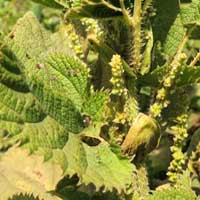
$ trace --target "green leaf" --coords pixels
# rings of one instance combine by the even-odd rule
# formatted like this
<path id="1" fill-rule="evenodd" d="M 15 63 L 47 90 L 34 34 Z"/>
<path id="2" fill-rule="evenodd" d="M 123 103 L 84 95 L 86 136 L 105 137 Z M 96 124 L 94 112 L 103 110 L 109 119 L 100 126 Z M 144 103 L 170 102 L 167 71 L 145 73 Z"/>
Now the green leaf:
<path id="1" fill-rule="evenodd" d="M 0 52 L 0 82 L 16 90 L 24 92 L 28 92 L 29 90 L 27 85 L 25 82 L 24 77 L 20 71 L 16 60 L 12 54 L 12 53 L 7 50 L 9 49 L 3 48 L 2 47 L 2 52 Z"/>
<path id="2" fill-rule="evenodd" d="M 181 9 L 181 17 L 184 24 L 184 25 L 195 24 L 199 25 L 200 21 L 200 9 L 199 11 L 200 6 L 200 2 L 197 0 L 192 0 L 191 3 L 186 4 L 182 4 Z"/>
<path id="3" fill-rule="evenodd" d="M 2 74 L 0 81 L 0 99 L 1 99 L 0 106 L 0 148 L 3 149 L 7 148 L 18 142 L 22 144 L 26 144 L 32 152 L 40 148 L 62 148 L 67 140 L 68 136 L 68 132 L 59 124 L 55 120 L 48 116 L 44 112 L 42 107 L 36 98 L 30 92 L 28 87 L 24 91 L 23 84 L 27 87 L 25 80 L 24 74 L 21 73 L 19 69 L 19 63 L 14 63 L 13 60 L 16 61 L 14 57 L 13 58 L 8 49 L 2 49 L 6 55 L 6 61 L 2 57 L 2 64 L 0 68 L 6 74 Z M 8 58 L 11 61 L 10 64 L 7 62 Z"/>
<path id="4" fill-rule="evenodd" d="M 78 134 L 83 128 L 83 120 L 80 111 L 87 95 L 88 74 L 84 65 L 79 61 L 64 55 L 56 54 L 52 54 L 59 51 L 53 47 L 53 41 L 49 40 L 49 35 L 41 27 L 32 13 L 28 13 L 23 18 L 19 20 L 12 33 L 15 36 L 6 40 L 6 44 L 15 56 L 20 64 L 21 69 L 26 76 L 27 82 L 31 91 L 41 103 L 45 112 L 64 126 L 67 130 Z"/>
<path id="5" fill-rule="evenodd" d="M 198 0 L 192 0 L 191 2 L 179 4 L 181 3 L 177 0 L 171 0 L 165 1 L 159 0 L 155 2 L 155 6 L 157 10 L 158 15 L 155 18 L 153 23 L 154 37 L 156 42 L 157 40 L 161 41 L 164 53 L 167 59 L 170 61 L 176 52 L 188 28 L 189 29 L 190 29 L 192 25 L 199 25 L 200 21 L 200 12 L 199 10 L 200 4 Z"/>
<path id="6" fill-rule="evenodd" d="M 69 49 L 69 42 L 68 38 L 63 38 L 64 30 L 61 30 L 55 34 L 51 34 L 42 27 L 35 16 L 32 12 L 29 12 L 24 15 L 24 17 L 20 18 L 9 35 L 9 37 L 5 38 L 4 46 L 8 46 L 8 49 L 5 51 L 13 54 L 11 55 L 17 60 L 18 64 L 23 65 L 19 67 L 21 67 L 23 72 L 23 66 L 25 63 L 27 61 L 34 58 L 37 58 L 38 62 L 44 59 L 48 55 L 53 52 L 62 53 L 72 56 L 74 56 L 73 52 Z"/>
<path id="7" fill-rule="evenodd" d="M 143 76 L 139 77 L 138 82 L 139 83 L 143 86 L 158 87 L 160 86 L 162 81 L 163 81 L 163 77 L 168 71 L 168 66 L 165 65 L 161 67 L 158 67 L 150 73 L 147 74 Z"/>
<path id="8" fill-rule="evenodd" d="M 178 14 L 176 19 L 175 20 L 168 33 L 165 41 L 163 45 L 163 49 L 165 54 L 166 54 L 168 60 L 172 59 L 172 58 L 175 54 L 177 51 L 179 47 L 179 45 L 182 41 L 186 32 L 186 29 L 185 29 L 181 19 L 180 15 Z M 169 17 L 169 14 L 168 15 Z"/>
<path id="9" fill-rule="evenodd" d="M 63 127 L 50 117 L 45 117 L 41 122 L 35 123 L 25 123 L 23 124 L 15 122 L 1 120 L 0 123 L 0 148 L 6 148 L 18 142 L 28 147 L 31 151 L 35 151 L 41 148 L 45 149 L 49 151 L 52 149 L 62 148 L 65 144 L 68 138 L 68 133 L 67 131 L 63 129 Z"/>
<path id="10" fill-rule="evenodd" d="M 83 133 L 92 132 L 86 137 L 93 139 L 95 134 L 101 130 L 101 122 L 89 130 L 84 129 L 83 118 L 82 114 L 87 114 L 96 121 L 100 120 L 107 97 L 107 93 L 99 92 L 90 94 L 88 86 L 88 73 L 85 65 L 80 61 L 75 58 L 64 55 L 59 52 L 59 45 L 53 46 L 50 35 L 43 30 L 31 13 L 28 13 L 24 18 L 20 19 L 10 36 L 5 40 L 5 44 L 8 50 L 11 51 L 17 62 L 16 68 L 19 70 L 29 88 L 28 92 L 23 93 L 14 89 L 2 84 L 3 91 L 9 91 L 2 94 L 10 93 L 12 98 L 3 101 L 5 109 L 3 111 L 3 116 L 9 116 L 6 120 L 0 120 L 0 141 L 1 147 L 5 150 L 17 142 L 21 145 L 28 148 L 33 152 L 41 153 L 48 162 L 54 161 L 60 164 L 64 171 L 64 175 L 78 175 L 80 183 L 87 184 L 93 183 L 98 190 L 103 187 L 107 190 L 117 189 L 120 192 L 126 189 L 131 183 L 131 175 L 133 170 L 133 166 L 127 159 L 119 157 L 112 152 L 109 145 L 100 137 L 98 144 L 92 145 L 83 139 Z M 30 101 L 33 96 L 41 109 L 36 111 L 38 115 L 44 113 L 43 118 L 35 122 L 24 120 L 23 116 L 29 111 L 27 106 L 26 99 Z M 25 104 L 24 113 L 22 108 L 18 113 L 16 101 L 26 102 L 21 105 Z M 86 108 L 87 101 L 91 103 Z M 11 109 L 9 115 L 7 115 L 9 109 Z M 12 114 L 16 111 L 16 116 Z M 2 169 L 7 166 L 3 165 Z"/>
<path id="11" fill-rule="evenodd" d="M 34 155 L 30 156 L 27 151 L 14 147 L 7 152 L 1 157 L 0 166 L 0 194 L 1 192 L 0 200 L 5 200 L 12 196 L 16 194 L 24 193 L 24 194 L 28 193 L 32 193 L 35 197 L 38 196 L 42 199 L 47 200 L 58 200 L 60 199 L 48 192 L 56 189 L 56 185 L 63 176 L 61 168 L 59 166 L 49 162 L 44 164 L 42 157 Z"/>
<path id="12" fill-rule="evenodd" d="M 94 184 L 98 191 L 101 187 L 105 187 L 105 189 L 110 191 L 114 188 L 120 192 L 126 189 L 126 185 L 127 186 L 131 184 L 131 174 L 133 170 L 133 166 L 124 158 L 117 157 L 110 149 L 108 144 L 106 142 L 102 142 L 96 146 L 91 146 L 81 141 L 80 137 L 73 134 L 69 134 L 69 139 L 62 151 L 54 151 L 54 160 L 57 157 L 61 157 L 69 164 L 65 168 L 65 175 L 71 175 L 78 174 L 81 183 L 85 183 L 86 185 L 90 183 Z"/>
<path id="13" fill-rule="evenodd" d="M 92 94 L 84 104 L 83 107 L 84 113 L 89 116 L 91 116 L 93 121 L 103 121 L 104 109 L 106 104 L 108 100 L 108 94 L 107 94 L 104 92 L 97 92 L 93 94 Z"/>
<path id="14" fill-rule="evenodd" d="M 59 195 L 63 197 L 61 198 L 64 200 L 90 200 L 90 198 L 88 194 L 80 191 L 77 191 L 76 189 L 68 187 L 69 188 L 65 187 L 67 188 L 62 189 L 62 191 L 59 191 Z"/>
<path id="15" fill-rule="evenodd" d="M 180 20 L 179 12 L 180 10 L 179 5 L 179 1 L 177 0 L 171 0 L 165 1 L 161 0 L 157 0 L 156 2 L 155 0 L 154 7 L 156 8 L 157 14 L 154 19 L 153 24 L 154 41 L 160 41 L 164 47 L 164 49 L 165 53 L 170 54 L 170 56 L 174 54 L 178 45 L 179 45 L 180 40 L 184 34 L 182 28 L 183 30 Z M 169 46 L 169 49 L 165 48 Z"/>
<path id="16" fill-rule="evenodd" d="M 178 0 L 170 0 L 166 1 L 160 0 L 158 0 L 154 2 L 154 6 L 158 15 L 156 16 L 153 22 L 154 37 L 155 41 L 158 40 L 162 42 L 164 42 L 166 38 L 168 32 L 171 26 L 175 20 L 180 9 L 179 8 L 179 4 Z"/>
<path id="17" fill-rule="evenodd" d="M 42 105 L 44 109 L 49 115 L 55 119 L 69 131 L 75 133 L 79 133 L 83 128 L 83 119 L 81 115 L 81 109 L 87 93 L 87 76 L 82 65 L 77 61 L 71 58 L 64 56 L 61 57 L 57 56 L 53 57 L 49 57 L 46 62 L 38 63 L 45 67 L 38 70 L 36 66 L 39 64 L 36 62 L 31 62 L 28 64 L 29 68 L 27 68 L 25 72 L 28 84 L 32 92 L 37 98 Z M 69 70 L 72 74 L 68 74 L 68 70 Z M 78 73 L 75 76 L 73 73 Z"/>
<path id="18" fill-rule="evenodd" d="M 24 65 L 26 61 L 32 58 L 36 58 L 40 59 L 44 56 L 50 51 L 53 46 L 53 42 L 49 39 L 51 35 L 46 31 L 42 28 L 35 16 L 34 16 L 32 12 L 28 12 L 24 17 L 20 18 L 9 35 L 5 42 L 8 47 L 8 49 L 12 52 L 20 64 Z M 14 51 L 18 51 L 18 55 L 15 55 L 17 53 Z"/>
<path id="19" fill-rule="evenodd" d="M 151 195 L 144 200 L 161 200 L 159 199 L 166 200 L 173 200 L 171 199 L 176 200 L 195 200 L 196 198 L 194 194 L 188 191 L 180 189 L 172 188 L 169 189 L 161 191 L 157 191 L 152 194 L 154 195 Z"/>
<path id="20" fill-rule="evenodd" d="M 32 94 L 28 92 L 29 93 L 24 93 L 16 91 L 13 90 L 0 83 L 0 90 L 1 104 L 4 106 L 1 108 L 5 109 L 10 110 L 10 112 L 15 113 L 20 118 L 16 119 L 15 117 L 16 121 L 27 122 L 37 122 L 43 119 L 44 118 L 44 114 L 41 107 L 38 102 Z M 9 118 L 9 113 L 8 111 L 8 116 L 4 116 L 4 114 L 0 114 L 0 119 L 4 120 L 4 117 Z"/>

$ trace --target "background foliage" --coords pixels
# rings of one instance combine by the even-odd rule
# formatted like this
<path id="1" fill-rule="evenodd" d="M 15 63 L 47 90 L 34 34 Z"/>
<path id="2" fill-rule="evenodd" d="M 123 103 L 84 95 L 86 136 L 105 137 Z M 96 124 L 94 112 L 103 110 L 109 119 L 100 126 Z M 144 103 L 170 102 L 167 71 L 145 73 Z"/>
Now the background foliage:
<path id="1" fill-rule="evenodd" d="M 200 31 L 199 27 L 200 17 L 200 0 L 185 1 L 171 0 L 166 1 L 158 0 L 117 0 L 36 0 L 32 1 L 14 0 L 0 0 L 0 140 L 0 200 L 107 200 L 132 200 L 181 199 L 194 200 L 199 198 L 200 192 L 200 136 L 199 132 L 200 120 L 200 88 L 198 84 L 200 75 L 199 61 L 200 57 Z"/>

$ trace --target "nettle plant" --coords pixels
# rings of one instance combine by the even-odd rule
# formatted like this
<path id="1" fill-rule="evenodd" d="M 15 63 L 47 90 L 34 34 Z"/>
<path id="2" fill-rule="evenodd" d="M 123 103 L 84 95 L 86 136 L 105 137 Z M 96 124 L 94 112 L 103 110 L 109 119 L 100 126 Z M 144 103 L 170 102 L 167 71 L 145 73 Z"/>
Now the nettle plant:
<path id="1" fill-rule="evenodd" d="M 70 200 L 125 199 L 129 200 L 152 199 L 196 199 L 200 185 L 199 181 L 200 169 L 199 157 L 200 149 L 200 143 L 189 134 L 187 121 L 190 113 L 189 108 L 193 87 L 198 82 L 200 74 L 198 46 L 195 42 L 200 38 L 200 1 L 157 0 L 35 0 L 35 2 L 60 10 L 61 23 L 58 31 L 54 33 L 47 32 L 39 23 L 33 13 L 29 12 L 17 22 L 10 34 L 1 41 L 0 64 L 0 146 L 1 150 L 0 171 L 0 200 L 54 200 L 58 199 Z"/>

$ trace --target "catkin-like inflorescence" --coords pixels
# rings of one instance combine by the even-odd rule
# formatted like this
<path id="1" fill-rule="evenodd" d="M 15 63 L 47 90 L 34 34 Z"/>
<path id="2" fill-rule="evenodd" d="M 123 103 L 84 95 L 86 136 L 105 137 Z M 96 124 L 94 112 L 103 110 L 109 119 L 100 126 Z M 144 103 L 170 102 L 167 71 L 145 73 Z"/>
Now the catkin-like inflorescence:
<path id="1" fill-rule="evenodd" d="M 109 63 L 111 67 L 112 77 L 110 81 L 112 84 L 113 88 L 111 93 L 114 95 L 122 96 L 123 95 L 127 96 L 127 88 L 126 90 L 123 76 L 124 71 L 122 63 L 121 56 L 119 55 L 113 55 L 113 56 L 110 63 Z"/>
<path id="2" fill-rule="evenodd" d="M 86 27 L 86 32 L 89 36 L 89 34 L 93 34 L 95 35 L 97 39 L 101 38 L 101 37 L 103 33 L 101 29 L 97 20 L 89 18 L 85 18 L 81 19 L 81 21 L 82 25 Z"/>
<path id="3" fill-rule="evenodd" d="M 71 45 L 70 43 L 70 48 L 73 49 L 77 56 L 82 59 L 84 58 L 84 54 L 80 39 L 80 38 L 76 33 L 72 24 L 70 22 L 68 25 L 67 23 L 66 30 L 67 34 L 69 39 L 70 39 Z"/>
<path id="4" fill-rule="evenodd" d="M 187 129 L 187 120 L 188 116 L 186 114 L 182 114 L 175 119 L 177 120 L 174 120 L 175 124 L 175 125 L 171 127 L 171 129 L 173 132 L 174 136 L 173 141 L 174 141 L 174 145 L 171 147 L 172 157 L 173 158 L 168 169 L 168 173 L 167 174 L 169 178 L 169 180 L 173 182 L 175 184 L 179 174 L 180 174 L 183 172 L 183 168 L 186 161 L 185 155 L 184 154 L 182 150 L 186 140 L 188 136 Z"/>
<path id="5" fill-rule="evenodd" d="M 161 116 L 161 113 L 164 108 L 169 107 L 167 106 L 171 103 L 170 102 L 168 99 L 168 94 L 172 87 L 176 77 L 176 75 L 179 69 L 182 65 L 186 58 L 186 55 L 183 53 L 179 53 L 172 62 L 170 66 L 170 70 L 164 78 L 163 80 L 163 84 L 162 88 L 158 90 L 155 103 L 150 107 L 150 113 L 152 117 L 156 118 Z"/>

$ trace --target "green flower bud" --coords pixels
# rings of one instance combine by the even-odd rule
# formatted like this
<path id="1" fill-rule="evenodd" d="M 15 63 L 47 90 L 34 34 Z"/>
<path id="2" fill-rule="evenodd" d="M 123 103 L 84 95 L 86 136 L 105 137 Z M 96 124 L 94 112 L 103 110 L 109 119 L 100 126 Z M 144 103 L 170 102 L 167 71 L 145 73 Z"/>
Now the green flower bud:
<path id="1" fill-rule="evenodd" d="M 139 146 L 144 146 L 145 152 L 148 153 L 150 152 L 157 146 L 159 138 L 160 138 L 160 128 L 158 124 L 154 119 L 149 116 L 142 113 L 139 113 L 132 125 L 122 145 L 122 151 L 131 155 L 137 152 Z"/>

